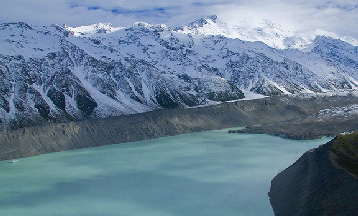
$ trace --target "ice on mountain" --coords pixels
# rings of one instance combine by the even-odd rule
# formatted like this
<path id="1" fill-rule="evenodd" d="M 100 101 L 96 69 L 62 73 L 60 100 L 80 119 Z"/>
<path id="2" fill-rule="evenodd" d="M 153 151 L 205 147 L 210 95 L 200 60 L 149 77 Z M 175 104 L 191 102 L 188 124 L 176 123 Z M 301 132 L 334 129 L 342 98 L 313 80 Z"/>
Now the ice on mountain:
<path id="1" fill-rule="evenodd" d="M 294 35 L 268 20 L 244 21 L 235 25 L 229 25 L 222 22 L 215 16 L 200 19 L 188 25 L 173 30 L 162 24 L 151 24 L 140 22 L 128 27 L 115 27 L 110 24 L 100 23 L 88 26 L 74 27 L 54 25 L 47 27 L 37 27 L 22 23 L 0 24 L 0 33 L 0 117 L 3 122 L 14 122 L 14 127 L 34 124 L 35 119 L 50 121 L 77 120 L 88 118 L 99 118 L 116 115 L 130 114 L 163 108 L 178 107 L 194 107 L 241 99 L 245 93 L 246 98 L 253 98 L 281 94 L 311 93 L 358 89 L 358 58 L 355 46 L 334 37 L 318 36 L 319 30 L 309 35 Z M 29 119 L 20 119 L 25 113 Z"/>

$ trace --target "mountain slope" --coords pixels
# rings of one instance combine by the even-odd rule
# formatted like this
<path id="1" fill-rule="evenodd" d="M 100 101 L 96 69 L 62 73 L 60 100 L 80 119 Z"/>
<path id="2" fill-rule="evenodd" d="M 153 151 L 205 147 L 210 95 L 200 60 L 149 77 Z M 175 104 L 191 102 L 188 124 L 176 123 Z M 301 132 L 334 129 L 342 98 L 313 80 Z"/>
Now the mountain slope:
<path id="1" fill-rule="evenodd" d="M 270 201 L 276 216 L 285 215 L 356 215 L 358 208 L 356 204 L 358 197 L 357 163 L 358 139 L 357 133 L 346 135 L 341 135 L 326 144 L 307 152 L 291 166 L 276 176 L 271 183 L 271 188 L 269 193 Z"/>
<path id="2" fill-rule="evenodd" d="M 319 92 L 356 89 L 358 85 L 358 61 L 357 48 L 343 41 L 326 37 L 317 37 L 314 41 L 314 47 L 310 53 L 292 49 L 285 50 L 272 48 L 261 42 L 250 42 L 221 35 L 203 34 L 194 34 L 178 29 L 173 30 L 163 25 L 155 25 L 139 22 L 130 27 L 114 27 L 109 24 L 99 24 L 74 28 L 57 25 L 38 27 L 23 23 L 0 23 L 0 119 L 4 129 L 12 129 L 49 122 L 58 122 L 132 114 L 163 108 L 188 107 L 219 103 L 223 101 L 240 99 L 244 97 L 243 91 L 263 95 L 276 95 L 284 93 Z M 212 17 L 199 20 L 190 25 L 191 30 L 200 32 L 205 25 L 214 23 Z M 276 26 L 272 24 L 270 31 L 278 31 Z M 271 34 L 267 34 L 265 39 L 270 40 Z"/>

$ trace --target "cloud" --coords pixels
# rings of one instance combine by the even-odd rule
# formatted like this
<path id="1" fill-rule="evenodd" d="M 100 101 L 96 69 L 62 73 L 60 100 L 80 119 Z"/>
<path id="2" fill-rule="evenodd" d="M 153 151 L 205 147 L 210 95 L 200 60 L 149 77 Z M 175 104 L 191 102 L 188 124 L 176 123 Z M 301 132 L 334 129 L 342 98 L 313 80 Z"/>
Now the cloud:
<path id="1" fill-rule="evenodd" d="M 187 24 L 201 17 L 216 14 L 224 22 L 234 23 L 243 19 L 268 19 L 278 24 L 291 31 L 305 31 L 317 28 L 334 32 L 341 36 L 346 35 L 358 38 L 358 29 L 354 27 L 358 18 L 358 5 L 355 0 L 294 0 L 184 0 L 179 1 L 175 0 L 137 0 L 133 1 L 123 0 L 33 0 L 11 0 L 13 1 L 3 1 L 0 9 L 0 22 L 7 22 L 22 21 L 37 25 L 64 24 L 71 26 L 87 25 L 100 22 L 109 22 L 116 26 L 128 26 L 137 21 L 144 21 L 150 23 L 164 23 L 172 27 Z"/>
<path id="2" fill-rule="evenodd" d="M 320 0 L 314 1 L 298 0 L 294 1 L 284 0 L 271 0 L 267 1 L 247 1 L 242 4 L 235 4 L 219 5 L 215 7 L 215 11 L 218 16 L 230 23 L 234 23 L 238 20 L 247 19 L 268 19 L 276 23 L 293 32 L 297 31 L 299 32 L 312 30 L 316 28 L 334 32 L 341 36 L 347 35 L 358 38 L 358 31 L 351 27 L 356 25 L 356 20 L 358 20 L 358 5 L 353 1 L 347 1 L 341 0 L 336 2 L 334 1 L 324 1 Z"/>

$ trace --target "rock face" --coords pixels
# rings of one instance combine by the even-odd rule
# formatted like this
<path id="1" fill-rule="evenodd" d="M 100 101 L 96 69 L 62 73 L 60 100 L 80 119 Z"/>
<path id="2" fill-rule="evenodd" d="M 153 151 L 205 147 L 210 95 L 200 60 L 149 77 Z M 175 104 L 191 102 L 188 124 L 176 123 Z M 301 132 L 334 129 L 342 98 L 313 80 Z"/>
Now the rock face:
<path id="1" fill-rule="evenodd" d="M 261 124 L 299 119 L 318 112 L 329 107 L 338 107 L 358 103 L 358 98 L 351 94 L 347 95 L 331 96 L 318 96 L 306 98 L 302 96 L 280 96 L 253 100 L 239 101 L 210 106 L 184 109 L 183 108 L 158 110 L 144 113 L 99 119 L 65 123 L 52 123 L 39 126 L 24 128 L 0 134 L 0 160 L 32 156 L 45 153 L 110 144 L 142 140 L 191 132 L 217 129 L 255 124 Z"/>
<path id="2" fill-rule="evenodd" d="M 326 144 L 307 152 L 291 166 L 279 174 L 272 180 L 271 187 L 269 194 L 271 204 L 273 208 L 275 215 L 280 216 L 297 215 L 357 215 L 358 211 L 358 204 L 357 206 L 358 195 L 358 133 L 346 135 L 341 135 Z"/>

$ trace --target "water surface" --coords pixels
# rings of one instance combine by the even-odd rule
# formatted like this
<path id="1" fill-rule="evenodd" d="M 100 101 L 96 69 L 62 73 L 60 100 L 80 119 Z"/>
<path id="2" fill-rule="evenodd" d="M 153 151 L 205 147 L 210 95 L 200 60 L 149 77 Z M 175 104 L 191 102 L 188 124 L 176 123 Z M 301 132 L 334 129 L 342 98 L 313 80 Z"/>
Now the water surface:
<path id="1" fill-rule="evenodd" d="M 271 179 L 280 171 L 287 167 L 299 158 L 305 151 L 327 142 L 329 138 L 311 141 L 295 141 L 267 135 L 247 134 L 229 134 L 226 129 L 214 131 L 187 134 L 144 141 L 63 152 L 53 153 L 22 159 L 17 163 L 0 162 L 0 215 L 23 216 L 38 216 L 42 215 L 51 216 L 67 215 L 84 216 L 129 216 L 133 215 L 158 216 L 185 216 L 192 215 L 215 216 L 250 215 L 257 216 L 274 215 L 267 194 L 269 190 Z"/>

